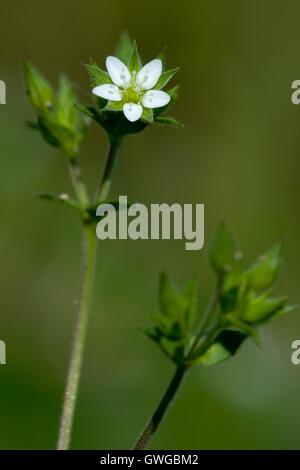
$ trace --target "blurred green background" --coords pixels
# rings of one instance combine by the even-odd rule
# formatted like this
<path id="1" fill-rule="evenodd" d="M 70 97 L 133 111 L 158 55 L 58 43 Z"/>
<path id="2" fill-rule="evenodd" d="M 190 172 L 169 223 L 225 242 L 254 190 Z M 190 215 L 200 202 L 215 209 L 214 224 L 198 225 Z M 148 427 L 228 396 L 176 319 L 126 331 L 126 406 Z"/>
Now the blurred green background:
<path id="1" fill-rule="evenodd" d="M 64 208 L 37 200 L 34 195 L 42 191 L 69 192 L 71 188 L 64 157 L 48 147 L 37 134 L 27 129 L 23 123 L 34 115 L 25 99 L 20 63 L 23 57 L 29 57 L 52 82 L 63 72 L 75 83 L 81 103 L 92 103 L 89 81 L 83 65 L 91 57 L 104 67 L 105 57 L 113 52 L 120 33 L 126 28 L 137 39 L 142 57 L 148 62 L 167 44 L 168 67 L 182 66 L 177 78 L 181 86 L 181 97 L 171 113 L 187 126 L 182 129 L 152 127 L 144 133 L 126 138 L 112 190 L 113 197 L 122 194 L 145 203 L 160 202 L 205 203 L 205 248 L 198 252 L 185 251 L 183 241 L 108 241 L 99 246 L 95 291 L 72 444 L 77 449 L 105 449 L 130 448 L 161 395 L 173 372 L 173 367 L 161 354 L 159 350 L 139 333 L 137 325 L 148 322 L 150 312 L 157 308 L 157 274 L 164 269 L 181 285 L 194 273 L 199 274 L 199 312 L 207 303 L 215 280 L 207 264 L 207 243 L 219 220 L 225 220 L 239 239 L 247 263 L 283 235 L 287 238 L 286 260 L 277 287 L 277 294 L 289 294 L 293 304 L 299 303 L 299 232 L 300 108 L 291 104 L 291 82 L 300 78 L 300 61 L 298 52 L 300 4 L 297 0 L 278 1 L 270 0 L 212 0 L 111 2 L 68 0 L 45 3 L 33 0 L 6 2 L 1 11 L 1 79 L 7 83 L 7 104 L 0 107 L 1 136 L 0 140 L 1 288 L 0 337 L 7 345 L 7 365 L 0 367 L 0 397 L 1 403 L 0 448 L 5 449 L 55 449 L 62 399 L 73 331 L 80 255 L 80 226 L 76 215 Z M 195 367 L 188 376 L 181 393 L 150 447 L 160 449 L 287 449 L 300 447 L 298 425 L 300 418 L 300 367 L 291 365 L 291 342 L 300 337 L 300 320 L 298 310 L 273 322 L 263 329 L 263 343 L 260 349 L 248 341 L 238 356 L 222 365 L 210 368 Z M 101 175 L 106 153 L 106 140 L 100 129 L 93 125 L 82 145 L 83 165 L 89 184 L 94 186 Z"/>

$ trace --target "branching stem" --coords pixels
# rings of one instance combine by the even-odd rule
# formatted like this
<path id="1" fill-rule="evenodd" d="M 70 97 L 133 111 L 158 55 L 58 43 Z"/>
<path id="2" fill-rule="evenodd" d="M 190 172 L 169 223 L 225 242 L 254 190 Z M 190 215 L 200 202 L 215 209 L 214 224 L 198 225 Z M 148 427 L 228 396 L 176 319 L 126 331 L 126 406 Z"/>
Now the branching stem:
<path id="1" fill-rule="evenodd" d="M 204 315 L 203 324 L 201 325 L 189 352 L 186 360 L 186 364 L 177 367 L 172 379 L 157 408 L 147 424 L 133 449 L 136 450 L 140 450 L 145 449 L 153 437 L 160 424 L 164 418 L 177 393 L 182 383 L 183 379 L 190 367 L 189 360 L 197 347 L 199 342 L 210 323 L 213 314 L 218 304 L 222 290 L 223 282 L 219 280 L 210 302 Z M 211 328 L 201 345 L 199 347 L 199 356 L 204 351 L 218 332 L 220 326 L 218 321 Z"/>

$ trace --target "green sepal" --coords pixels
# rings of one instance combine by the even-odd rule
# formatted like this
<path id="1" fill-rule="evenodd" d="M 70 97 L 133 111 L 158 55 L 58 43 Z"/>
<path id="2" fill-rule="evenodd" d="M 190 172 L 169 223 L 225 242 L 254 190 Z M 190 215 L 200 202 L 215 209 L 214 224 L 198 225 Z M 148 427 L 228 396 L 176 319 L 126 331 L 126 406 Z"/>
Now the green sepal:
<path id="1" fill-rule="evenodd" d="M 51 86 L 47 80 L 43 76 L 28 60 L 23 60 L 23 66 L 24 74 L 26 85 L 26 92 L 29 100 L 34 109 L 39 113 L 48 113 L 52 107 L 54 102 L 54 92 Z"/>
<path id="2" fill-rule="evenodd" d="M 278 314 L 285 308 L 288 299 L 287 297 L 273 298 L 269 297 L 269 291 L 259 296 L 252 295 L 248 303 L 247 307 L 243 313 L 242 320 L 251 323 L 263 323 L 267 321 Z"/>
<path id="3" fill-rule="evenodd" d="M 228 313 L 233 312 L 236 308 L 238 299 L 239 291 L 239 286 L 234 286 L 232 287 L 226 291 L 222 292 L 220 300 L 220 304 L 221 308 L 224 313 Z"/>
<path id="4" fill-rule="evenodd" d="M 185 347 L 183 341 L 173 341 L 166 338 L 162 337 L 160 343 L 160 345 L 162 349 L 165 353 L 175 364 L 180 365 L 184 363 L 184 359 Z"/>
<path id="5" fill-rule="evenodd" d="M 118 58 L 126 65 L 129 61 L 131 56 L 133 44 L 131 39 L 127 31 L 124 31 L 121 35 L 117 46 L 115 50 L 115 51 L 114 55 Z"/>
<path id="6" fill-rule="evenodd" d="M 99 112 L 91 106 L 81 105 L 77 105 L 77 109 L 78 109 L 85 114 L 98 123 L 107 133 L 111 138 L 118 139 L 126 135 L 131 134 L 137 133 L 145 129 L 148 124 L 140 120 L 132 123 L 126 119 L 123 113 L 111 111 Z"/>
<path id="7" fill-rule="evenodd" d="M 117 101 L 108 101 L 105 107 L 101 109 L 103 110 L 101 111 L 122 111 L 123 109 L 124 103 L 121 101 L 115 102 Z"/>
<path id="8" fill-rule="evenodd" d="M 161 116 L 159 115 L 155 117 L 155 122 L 164 125 L 169 125 L 177 128 L 184 127 L 184 124 L 181 124 L 180 122 L 173 118 L 168 116 Z"/>
<path id="9" fill-rule="evenodd" d="M 148 108 L 143 108 L 143 112 L 141 118 L 144 121 L 148 123 L 152 123 L 153 121 L 153 110 Z"/>
<path id="10" fill-rule="evenodd" d="M 52 146 L 61 149 L 67 156 L 72 157 L 78 150 L 78 140 L 76 134 L 69 128 L 59 124 L 56 121 L 51 115 L 47 116 L 40 116 L 38 120 L 39 129 L 45 140 Z"/>
<path id="11" fill-rule="evenodd" d="M 177 67 L 173 69 L 171 69 L 162 73 L 153 89 L 159 90 L 163 88 L 180 69 L 181 68 Z"/>
<path id="12" fill-rule="evenodd" d="M 68 80 L 63 76 L 60 77 L 59 86 L 56 102 L 55 119 L 57 123 L 69 128 L 73 131 L 76 131 L 77 126 L 79 119 L 79 114 L 74 105 L 76 99 L 74 91 Z"/>
<path id="13" fill-rule="evenodd" d="M 157 344 L 162 351 L 167 357 L 169 359 L 179 365 L 184 362 L 184 349 L 185 351 L 184 345 L 182 341 L 175 341 L 167 339 L 156 326 L 143 326 L 139 327 L 140 331 L 145 335 L 151 340 Z"/>
<path id="14" fill-rule="evenodd" d="M 93 63 L 89 64 L 85 64 L 85 66 L 89 74 L 91 81 L 91 82 L 94 87 L 105 84 L 112 84 L 112 82 L 109 75 L 106 71 L 103 71 L 96 63 Z"/>
<path id="15" fill-rule="evenodd" d="M 33 130 L 39 130 L 41 134 L 48 144 L 61 150 L 69 157 L 73 157 L 78 150 L 78 144 L 83 137 L 87 129 L 87 120 L 75 109 L 76 99 L 75 94 L 72 86 L 64 76 L 60 77 L 58 92 L 56 96 L 48 83 L 37 70 L 28 61 L 24 61 L 24 71 L 27 88 L 27 92 L 29 99 L 37 114 L 37 123 L 29 125 Z"/>
<path id="16" fill-rule="evenodd" d="M 156 57 L 156 58 L 161 60 L 163 65 L 164 66 L 166 59 L 166 52 L 167 48 L 165 45 L 161 51 Z"/>
<path id="17" fill-rule="evenodd" d="M 209 253 L 211 266 L 217 274 L 218 276 L 222 277 L 233 269 L 235 262 L 236 244 L 234 238 L 228 230 L 225 224 L 221 223 L 218 227 L 216 232 L 210 244 Z"/>
<path id="18" fill-rule="evenodd" d="M 133 44 L 130 58 L 128 63 L 128 67 L 129 71 L 132 75 L 133 71 L 135 71 L 138 73 L 142 66 L 142 63 L 138 52 L 136 41 L 134 41 Z"/>
<path id="19" fill-rule="evenodd" d="M 170 100 L 168 104 L 162 107 L 154 109 L 154 121 L 156 121 L 158 116 L 159 116 L 163 115 L 166 111 L 172 107 L 172 106 L 177 100 L 179 96 L 179 91 L 178 93 L 179 87 L 179 85 L 176 85 L 176 86 L 165 92 L 168 93 L 171 99 Z"/>
<path id="20" fill-rule="evenodd" d="M 171 281 L 165 273 L 161 273 L 159 277 L 159 302 L 160 310 L 163 315 L 168 316 L 176 320 L 180 315 L 181 311 L 181 298 L 180 293 L 177 287 Z"/>
<path id="21" fill-rule="evenodd" d="M 194 322 L 196 304 L 197 284 L 198 282 L 196 277 L 194 277 L 189 281 L 181 292 L 179 290 L 170 280 L 166 274 L 162 273 L 159 278 L 159 302 L 161 314 L 166 317 L 172 320 L 172 323 L 177 323 L 181 325 L 183 334 L 186 334 L 192 326 Z"/>
<path id="22" fill-rule="evenodd" d="M 151 316 L 153 323 L 152 327 L 145 327 L 144 333 L 157 343 L 176 364 L 183 363 L 184 359 L 184 354 L 190 342 L 191 332 L 194 323 L 196 307 L 197 287 L 197 278 L 193 277 L 185 286 L 181 291 L 170 281 L 166 274 L 162 273 L 159 278 L 159 301 L 160 313 L 152 313 Z"/>
<path id="23" fill-rule="evenodd" d="M 96 122 L 102 126 L 103 121 L 102 116 L 93 106 L 84 105 L 80 104 L 77 104 L 76 107 L 77 109 L 88 117 Z"/>
<path id="24" fill-rule="evenodd" d="M 256 292 L 261 292 L 267 289 L 273 285 L 277 277 L 283 256 L 284 246 L 284 242 L 278 242 L 269 250 L 263 255 L 259 257 L 258 261 L 253 264 L 246 272 L 247 279 L 251 289 Z"/>

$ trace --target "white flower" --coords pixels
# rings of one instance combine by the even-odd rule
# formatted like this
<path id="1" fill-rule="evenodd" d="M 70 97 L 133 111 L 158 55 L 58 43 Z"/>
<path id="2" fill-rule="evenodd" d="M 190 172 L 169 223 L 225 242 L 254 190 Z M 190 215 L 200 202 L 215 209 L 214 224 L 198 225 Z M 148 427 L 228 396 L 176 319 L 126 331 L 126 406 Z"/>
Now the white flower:
<path id="1" fill-rule="evenodd" d="M 132 122 L 137 121 L 142 116 L 143 108 L 156 108 L 164 106 L 169 103 L 170 97 L 166 92 L 159 90 L 153 89 L 157 83 L 162 73 L 162 63 L 160 59 L 154 59 L 142 67 L 140 71 L 135 70 L 131 73 L 123 62 L 117 58 L 109 55 L 106 60 L 106 67 L 113 84 L 103 84 L 93 88 L 92 93 L 107 100 L 115 102 L 121 102 L 123 112 L 127 119 Z"/>

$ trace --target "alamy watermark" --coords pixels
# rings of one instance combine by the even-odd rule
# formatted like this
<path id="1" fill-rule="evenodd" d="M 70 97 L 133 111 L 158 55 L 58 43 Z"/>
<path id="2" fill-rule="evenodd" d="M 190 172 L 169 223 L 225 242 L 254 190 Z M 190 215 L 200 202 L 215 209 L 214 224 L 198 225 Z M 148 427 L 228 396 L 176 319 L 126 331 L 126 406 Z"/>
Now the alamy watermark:
<path id="1" fill-rule="evenodd" d="M 119 199 L 118 211 L 114 204 L 106 203 L 100 204 L 97 209 L 96 215 L 102 218 L 98 223 L 96 229 L 97 237 L 102 240 L 109 239 L 130 239 L 134 240 L 141 239 L 145 240 L 150 239 L 186 239 L 185 250 L 201 250 L 204 244 L 204 204 L 185 204 L 173 203 L 171 206 L 165 203 L 157 204 L 151 204 L 150 210 L 144 204 L 138 203 L 128 204 L 127 196 L 120 196 Z"/>
<path id="2" fill-rule="evenodd" d="M 294 340 L 291 345 L 291 348 L 295 350 L 294 351 L 291 356 L 291 362 L 295 365 L 299 365 L 300 363 L 300 340 Z"/>
<path id="3" fill-rule="evenodd" d="M 0 80 L 0 104 L 6 104 L 6 83 L 2 80 Z"/>
<path id="4" fill-rule="evenodd" d="M 0 340 L 0 365 L 2 364 L 6 364 L 6 345 L 4 341 Z"/>

